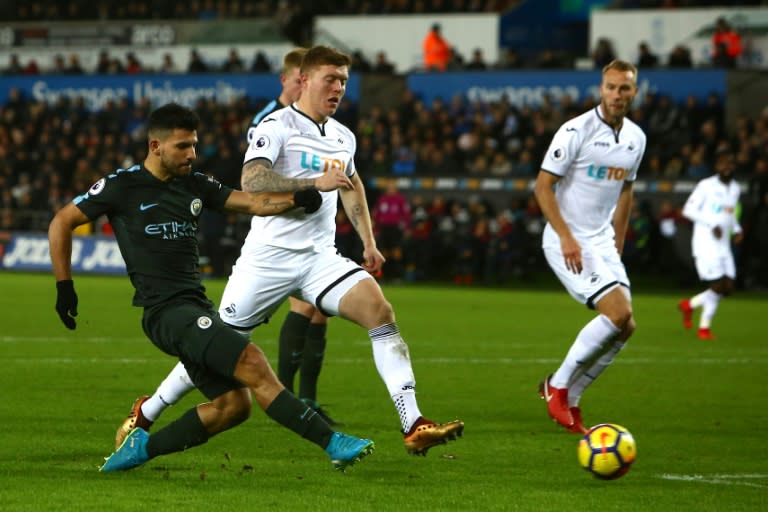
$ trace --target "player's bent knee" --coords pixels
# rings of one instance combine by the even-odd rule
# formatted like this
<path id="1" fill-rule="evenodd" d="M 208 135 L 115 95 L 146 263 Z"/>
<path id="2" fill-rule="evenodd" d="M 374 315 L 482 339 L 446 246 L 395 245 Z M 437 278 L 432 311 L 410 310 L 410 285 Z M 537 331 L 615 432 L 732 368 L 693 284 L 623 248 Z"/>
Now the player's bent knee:
<path id="1" fill-rule="evenodd" d="M 620 337 L 622 340 L 626 341 L 631 337 L 634 332 L 636 328 L 636 322 L 631 314 L 622 331 Z"/>
<path id="2" fill-rule="evenodd" d="M 393 323 L 395 319 L 394 315 L 394 311 L 390 303 L 383 299 L 375 302 L 372 307 L 372 313 L 375 319 L 374 323 L 381 325 Z"/>
<path id="3" fill-rule="evenodd" d="M 634 325 L 634 322 L 631 308 L 622 308 L 616 311 L 613 311 L 606 315 L 609 319 L 614 325 L 616 327 L 624 333 L 629 327 L 630 322 Z M 634 328 L 632 326 L 632 331 Z"/>

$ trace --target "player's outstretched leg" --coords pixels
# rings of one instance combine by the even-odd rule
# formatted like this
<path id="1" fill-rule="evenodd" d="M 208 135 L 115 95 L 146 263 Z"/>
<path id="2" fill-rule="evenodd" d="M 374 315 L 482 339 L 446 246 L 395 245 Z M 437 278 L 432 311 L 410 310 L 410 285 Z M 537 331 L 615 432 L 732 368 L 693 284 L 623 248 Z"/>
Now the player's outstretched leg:
<path id="1" fill-rule="evenodd" d="M 120 446 L 110 456 L 105 459 L 105 463 L 99 469 L 100 472 L 110 472 L 127 470 L 141 465 L 149 460 L 149 456 L 147 452 L 147 443 L 149 439 L 149 434 L 144 430 L 140 428 L 134 428 L 128 435 Z"/>
<path id="2" fill-rule="evenodd" d="M 328 454 L 335 469 L 344 472 L 347 467 L 351 466 L 373 452 L 375 448 L 374 442 L 369 439 L 363 439 L 340 432 L 334 432 L 329 443 L 325 449 L 326 453 Z"/>
<path id="3" fill-rule="evenodd" d="M 323 420 L 331 426 L 340 426 L 344 424 L 333 419 L 325 409 L 316 401 L 311 399 L 305 398 L 301 398 L 301 401 L 320 416 Z"/>
<path id="4" fill-rule="evenodd" d="M 137 398 L 133 404 L 129 413 L 116 432 L 115 443 L 115 449 L 117 450 L 131 431 L 136 428 L 140 428 L 146 431 L 149 431 L 153 423 L 143 415 L 141 408 L 142 404 L 150 398 L 149 396 L 142 396 Z"/>
<path id="5" fill-rule="evenodd" d="M 419 418 L 413 425 L 409 432 L 404 433 L 404 442 L 406 450 L 409 454 L 426 456 L 428 450 L 432 447 L 446 443 L 451 440 L 455 440 L 463 435 L 464 425 L 463 421 L 455 420 L 445 423 L 437 423 L 420 416 Z"/>

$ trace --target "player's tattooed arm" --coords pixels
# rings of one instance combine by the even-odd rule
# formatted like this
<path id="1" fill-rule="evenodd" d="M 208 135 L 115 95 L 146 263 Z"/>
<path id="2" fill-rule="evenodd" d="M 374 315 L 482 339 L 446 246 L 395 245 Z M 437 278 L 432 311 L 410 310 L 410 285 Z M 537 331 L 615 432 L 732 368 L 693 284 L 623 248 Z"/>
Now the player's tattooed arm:
<path id="1" fill-rule="evenodd" d="M 258 158 L 245 163 L 242 170 L 241 179 L 241 186 L 243 191 L 250 192 L 292 192 L 304 188 L 315 186 L 315 179 L 297 179 L 287 178 L 272 170 L 272 164 L 268 159 Z"/>
<path id="2" fill-rule="evenodd" d="M 373 233 L 372 224 L 363 184 L 358 174 L 356 174 L 351 177 L 353 188 L 340 190 L 340 197 L 344 208 L 350 222 L 353 226 L 363 242 L 364 246 L 376 246 L 375 239 Z"/>

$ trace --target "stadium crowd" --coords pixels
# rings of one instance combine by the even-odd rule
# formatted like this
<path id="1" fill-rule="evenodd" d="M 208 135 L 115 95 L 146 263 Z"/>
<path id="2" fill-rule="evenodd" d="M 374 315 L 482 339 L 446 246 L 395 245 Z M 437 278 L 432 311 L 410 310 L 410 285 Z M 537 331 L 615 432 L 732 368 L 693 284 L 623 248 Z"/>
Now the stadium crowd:
<path id="1" fill-rule="evenodd" d="M 67 2 L 56 0 L 6 0 L 0 7 L 0 21 L 91 20 L 186 19 L 191 20 L 207 20 L 232 18 L 282 16 L 288 15 L 304 18 L 320 15 L 392 14 L 420 14 L 482 12 L 505 12 L 521 4 L 523 0 L 338 0 L 319 2 L 309 1 L 266 0 L 255 2 L 236 0 L 192 0 L 186 4 L 170 0 L 143 0 L 111 1 L 71 0 Z M 604 3 L 603 7 L 618 9 L 707 7 L 728 6 L 750 6 L 765 5 L 765 0 L 741 0 L 737 2 L 722 0 L 615 0 Z"/>
<path id="2" fill-rule="evenodd" d="M 4 2 L 0 12 L 0 19 L 8 21 L 76 20 L 126 20 L 159 19 L 206 20 L 249 17 L 294 16 L 305 18 L 317 15 L 394 14 L 484 12 L 502 12 L 520 3 L 520 0 L 340 0 L 317 2 L 307 0 L 299 1 L 273 0 L 252 1 L 232 0 L 192 0 L 186 4 L 168 0 L 130 0 L 121 2 L 100 0 L 95 2 L 88 0 L 72 0 L 66 3 L 56 0 L 10 0 Z"/>
<path id="3" fill-rule="evenodd" d="M 357 164 L 365 178 L 436 177 L 440 176 L 534 178 L 549 140 L 560 123 L 594 106 L 592 98 L 577 104 L 566 96 L 557 101 L 548 97 L 540 107 L 518 107 L 504 100 L 489 103 L 469 102 L 459 97 L 439 99 L 427 104 L 407 90 L 396 108 L 375 107 L 362 115 L 351 102 L 344 102 L 335 117 L 356 130 L 358 141 Z M 100 112 L 89 112 L 83 100 L 60 98 L 54 106 L 34 101 L 14 90 L 0 110 L 0 230 L 44 231 L 53 213 L 101 176 L 140 161 L 145 149 L 144 122 L 152 106 L 146 102 L 134 105 L 125 100 L 110 101 Z M 393 222 L 404 234 L 385 271 L 385 277 L 395 279 L 452 279 L 457 282 L 499 282 L 542 265 L 539 240 L 544 221 L 534 199 L 521 190 L 502 202 L 479 196 L 408 195 L 410 214 L 400 219 L 376 218 L 379 223 Z M 768 286 L 768 110 L 752 117 L 740 116 L 731 132 L 726 131 L 722 99 L 713 93 L 703 102 L 692 96 L 681 106 L 663 94 L 649 94 L 637 100 L 631 116 L 648 134 L 648 146 L 639 176 L 644 180 L 698 180 L 711 174 L 715 152 L 726 146 L 737 152 L 737 180 L 745 184 L 743 222 L 748 232 L 739 263 L 752 269 L 753 285 Z M 12 21 L 173 19 L 204 20 L 278 15 L 304 24 L 317 14 L 414 13 L 505 11 L 521 2 L 498 0 L 340 0 L 333 2 L 257 2 L 194 0 L 187 5 L 166 1 L 101 2 L 36 0 L 2 2 L 0 19 Z M 693 279 L 687 253 L 687 223 L 680 214 L 682 197 L 669 196 L 674 199 L 653 203 L 640 199 L 633 215 L 625 256 L 635 267 L 653 263 L 671 274 Z M 196 167 L 237 188 L 248 123 L 269 98 L 242 98 L 229 106 L 202 99 L 194 108 L 204 121 Z M 160 69 L 146 69 L 134 52 L 126 55 L 124 61 L 104 50 L 96 70 L 83 70 L 75 53 L 56 56 L 50 68 L 20 62 L 11 52 L 3 74 L 161 73 L 182 72 L 170 59 Z M 211 272 L 224 275 L 238 253 L 247 225 L 239 218 L 210 215 L 202 225 L 203 246 L 211 257 Z M 547 50 L 535 60 L 521 60 L 514 49 L 506 49 L 497 63 L 487 63 L 480 52 L 467 59 L 455 53 L 447 69 L 471 70 L 563 67 L 564 63 Z M 193 48 L 188 72 L 274 72 L 262 54 L 248 62 L 233 49 L 223 67 L 213 67 Z M 373 63 L 357 52 L 352 70 L 360 72 L 392 73 L 393 67 L 383 51 Z M 607 7 L 625 8 L 702 6 L 702 2 L 668 1 L 616 1 Z M 342 211 L 339 216 L 339 244 L 350 256 L 360 251 L 353 232 Z M 598 68 L 614 57 L 610 40 L 600 40 L 590 55 Z M 640 43 L 638 62 L 641 70 L 665 64 Z M 666 65 L 691 67 L 682 47 Z M 388 196 L 370 186 L 370 205 Z M 90 227 L 94 232 L 109 231 L 108 224 Z M 715 0 L 706 5 L 729 5 Z"/>
<path id="4" fill-rule="evenodd" d="M 358 139 L 357 165 L 365 179 L 411 177 L 505 177 L 534 179 L 548 141 L 561 122 L 595 105 L 590 98 L 578 105 L 565 98 L 559 104 L 549 100 L 539 108 L 516 107 L 504 100 L 492 103 L 468 102 L 458 97 L 426 104 L 407 90 L 396 109 L 374 108 L 362 116 L 350 102 L 344 102 L 336 117 L 349 126 L 355 126 Z M 81 100 L 60 99 L 55 106 L 33 101 L 15 90 L 0 112 L 0 230 L 44 231 L 53 213 L 73 198 L 73 191 L 85 189 L 103 175 L 139 162 L 145 149 L 144 121 L 151 107 L 147 102 L 133 105 L 124 99 L 109 103 L 99 112 L 90 112 Z M 485 197 L 464 194 L 423 196 L 409 194 L 410 215 L 398 221 L 403 231 L 402 258 L 391 262 L 387 277 L 410 280 L 448 278 L 461 282 L 498 282 L 540 265 L 539 236 L 544 223 L 534 199 L 521 190 L 503 204 Z M 733 133 L 726 133 L 720 99 L 713 95 L 701 104 L 692 97 L 681 107 L 666 97 L 649 95 L 636 105 L 631 115 L 648 134 L 648 148 L 639 177 L 646 180 L 700 179 L 711 174 L 714 154 L 721 147 L 730 147 L 738 154 L 737 180 L 748 185 L 743 198 L 747 242 L 744 254 L 764 266 L 768 256 L 768 109 L 755 118 L 740 117 Z M 203 122 L 196 167 L 237 188 L 245 146 L 244 135 L 248 123 L 264 101 L 242 97 L 232 106 L 201 99 L 195 107 Z M 661 261 L 679 276 L 685 253 L 674 240 L 666 244 L 679 255 L 671 258 L 653 253 L 665 247 L 664 233 L 681 234 L 674 227 L 686 224 L 680 215 L 681 197 L 659 204 L 639 200 L 633 216 L 626 257 L 641 266 Z M 224 274 L 238 252 L 246 224 L 236 218 L 210 217 L 200 229 L 212 257 L 212 272 Z M 356 251 L 353 233 L 340 214 L 339 244 L 350 254 Z M 378 192 L 371 187 L 370 205 L 375 205 Z M 109 230 L 109 225 L 92 227 L 95 232 Z"/>

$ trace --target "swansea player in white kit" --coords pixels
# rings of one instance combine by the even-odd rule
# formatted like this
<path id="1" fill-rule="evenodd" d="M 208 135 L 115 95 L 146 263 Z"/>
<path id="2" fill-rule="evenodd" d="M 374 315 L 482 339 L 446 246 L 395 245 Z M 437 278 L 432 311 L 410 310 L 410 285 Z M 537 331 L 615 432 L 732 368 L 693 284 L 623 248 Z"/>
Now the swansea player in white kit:
<path id="1" fill-rule="evenodd" d="M 708 284 L 707 289 L 692 297 L 680 301 L 678 306 L 683 316 L 684 328 L 691 329 L 693 310 L 702 307 L 697 333 L 698 338 L 702 340 L 711 340 L 715 338 L 711 331 L 711 323 L 721 298 L 733 293 L 736 269 L 731 246 L 732 234 L 734 242 L 739 243 L 742 239 L 742 230 L 736 214 L 740 193 L 740 185 L 732 179 L 735 168 L 735 157 L 730 150 L 726 149 L 718 152 L 715 165 L 716 175 L 703 179 L 698 183 L 685 203 L 682 214 L 694 223 L 692 239 L 692 251 L 699 279 Z"/>
<path id="2" fill-rule="evenodd" d="M 611 363 L 634 331 L 629 279 L 621 258 L 633 196 L 633 185 L 646 145 L 646 136 L 637 125 L 625 117 L 637 92 L 637 69 L 629 62 L 614 60 L 603 69 L 600 90 L 601 101 L 597 107 L 563 124 L 556 133 L 545 155 L 535 186 L 535 195 L 548 222 L 543 233 L 543 250 L 549 265 L 572 297 L 589 308 L 597 310 L 598 314 L 580 330 L 560 367 L 540 384 L 539 391 L 553 420 L 572 432 L 585 433 L 579 402 L 584 391 Z"/>
<path id="3" fill-rule="evenodd" d="M 224 322 L 243 333 L 248 333 L 269 319 L 286 297 L 293 295 L 313 304 L 327 316 L 339 315 L 367 329 L 371 340 L 375 364 L 399 415 L 406 449 L 410 454 L 423 455 L 430 448 L 462 435 L 464 424 L 458 420 L 442 424 L 423 418 L 416 400 L 414 376 L 407 346 L 399 333 L 393 310 L 370 273 L 379 271 L 385 260 L 376 246 L 363 184 L 356 171 L 354 160 L 356 138 L 350 130 L 332 118 L 344 94 L 349 75 L 350 57 L 331 48 L 316 45 L 305 54 L 301 68 L 302 91 L 298 101 L 267 116 L 256 127 L 245 155 L 241 183 L 244 191 L 290 191 L 313 186 L 316 180 L 329 174 L 347 176 L 346 185 L 331 193 L 322 192 L 323 202 L 319 210 L 310 216 L 292 211 L 266 222 L 256 217 L 226 286 L 219 307 L 219 313 Z M 339 255 L 335 247 L 335 216 L 339 197 L 348 216 L 362 240 L 364 261 L 362 266 Z M 173 372 L 180 375 L 184 368 L 176 367 Z"/>

